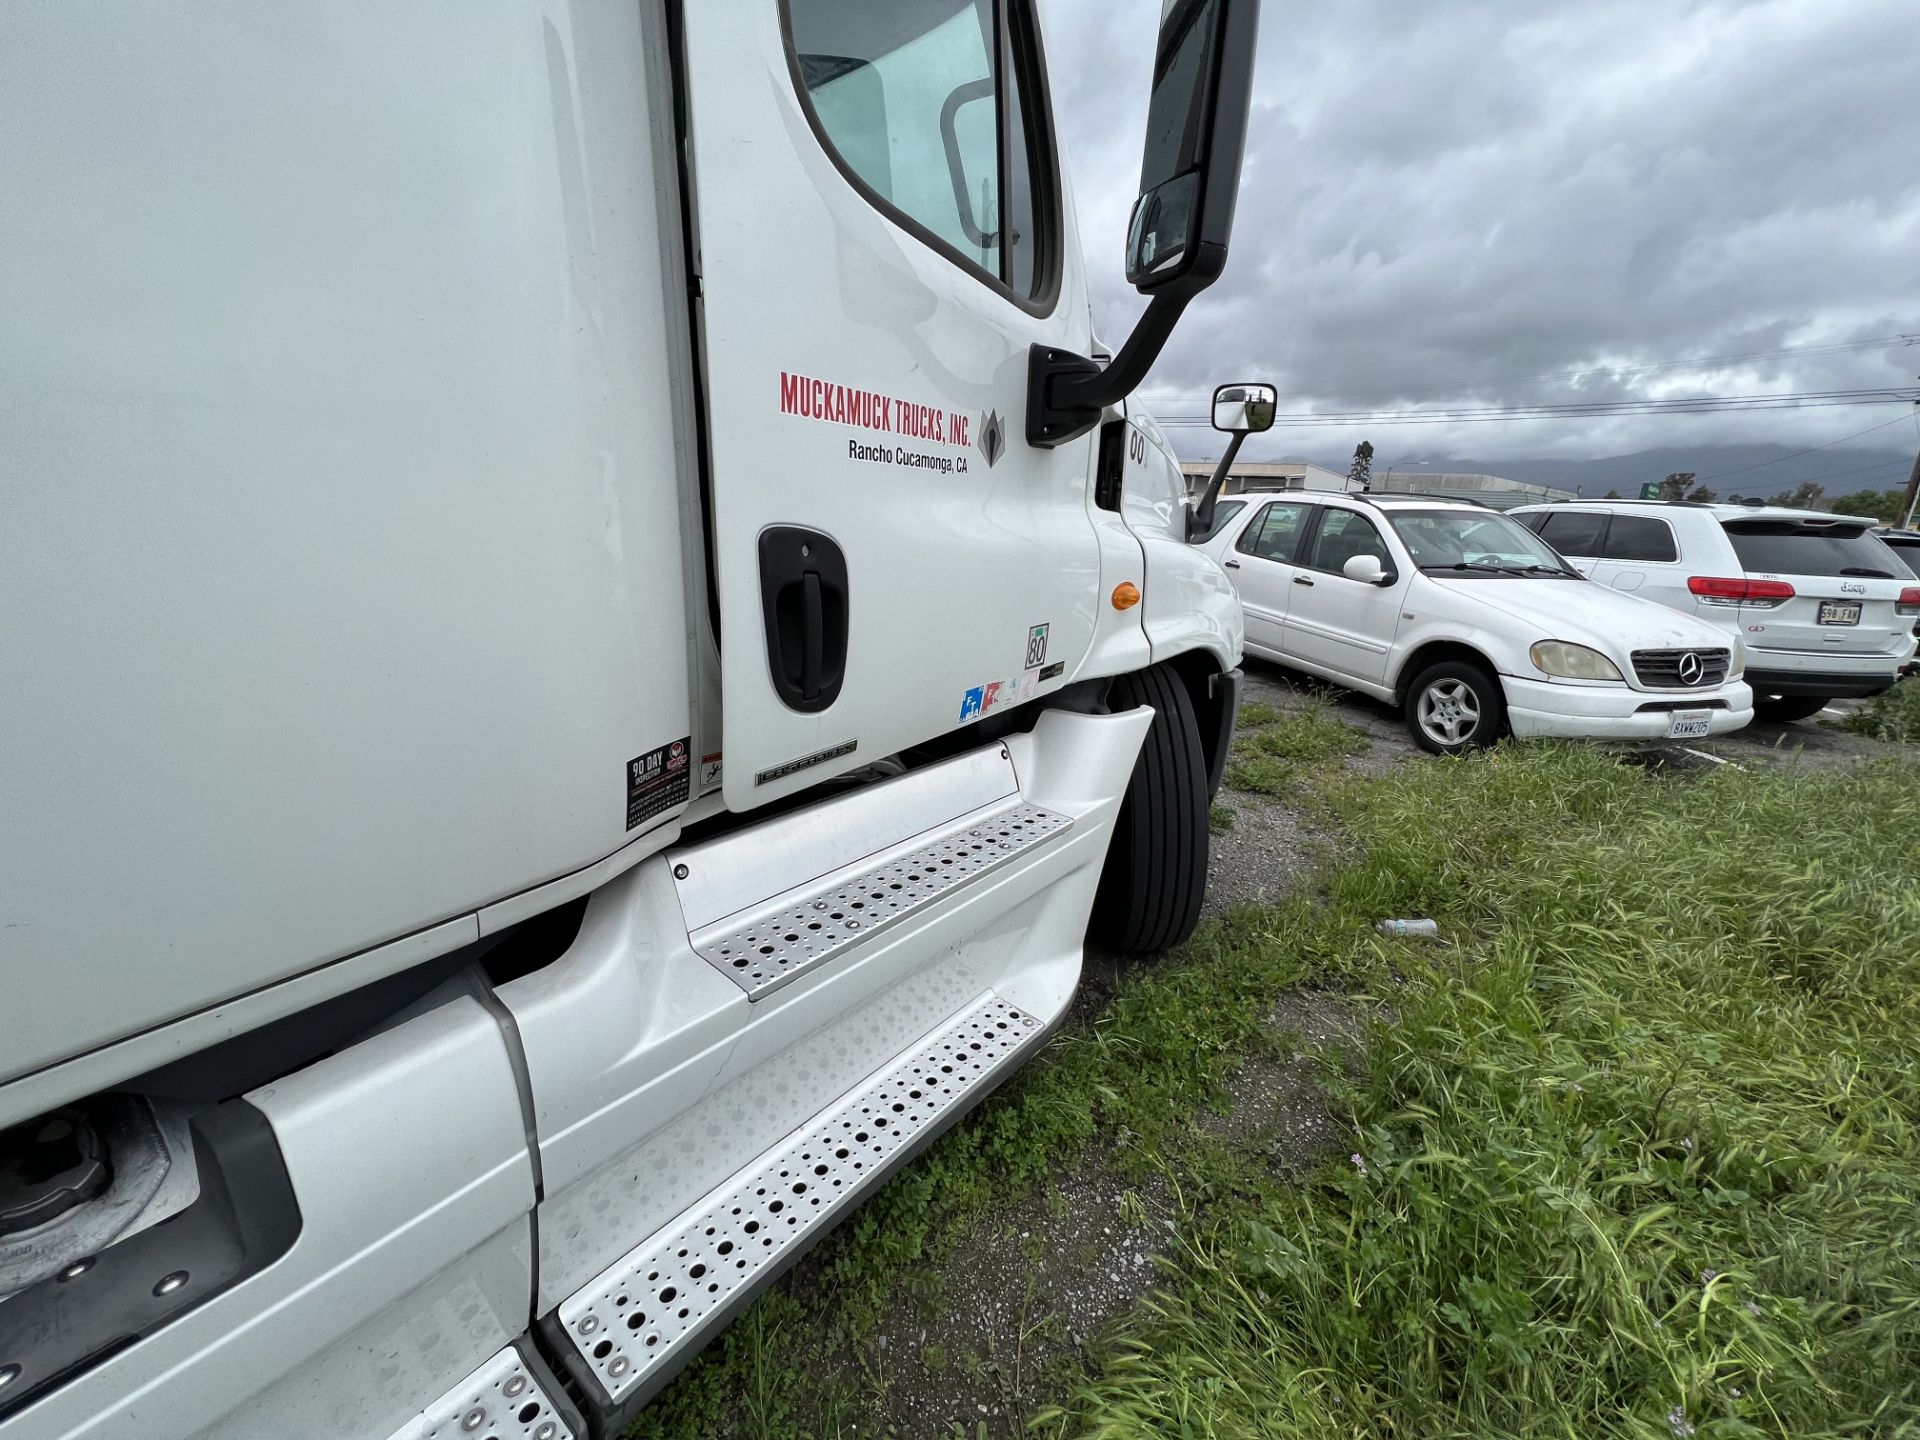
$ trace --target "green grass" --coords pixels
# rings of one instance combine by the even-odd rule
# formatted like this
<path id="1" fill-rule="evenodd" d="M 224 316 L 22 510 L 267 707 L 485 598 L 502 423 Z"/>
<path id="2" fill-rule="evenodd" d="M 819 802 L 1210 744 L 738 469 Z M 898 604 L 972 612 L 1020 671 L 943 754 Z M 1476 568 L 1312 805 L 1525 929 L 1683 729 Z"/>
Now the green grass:
<path id="1" fill-rule="evenodd" d="M 1529 746 L 1463 765 L 1424 763 L 1342 789 L 1338 800 L 1368 858 L 1333 878 L 1330 910 L 1353 917 L 1434 913 L 1457 948 L 1355 938 L 1329 957 L 1398 1014 L 1368 1037 L 1361 1074 L 1345 1084 L 1353 1153 L 1294 1187 L 1243 1165 L 1226 1203 L 1196 1204 L 1170 1286 L 1067 1408 L 1042 1417 L 1044 1434 L 1082 1437 L 1597 1436 L 1908 1436 L 1920 1433 L 1920 914 L 1911 838 L 1920 832 L 1920 766 L 1881 766 L 1844 775 L 1718 773 L 1689 785 L 1658 780 L 1582 749 Z"/>
<path id="2" fill-rule="evenodd" d="M 1370 737 L 1332 716 L 1323 706 L 1314 705 L 1283 713 L 1261 706 L 1272 719 L 1252 730 L 1243 729 L 1231 748 L 1225 782 L 1235 789 L 1274 796 L 1288 795 L 1296 790 L 1303 770 L 1323 768 L 1331 761 L 1369 749 Z M 1242 710 L 1243 723 L 1255 707 L 1249 705 Z"/>
<path id="3" fill-rule="evenodd" d="M 1256 701 L 1245 704 L 1239 710 L 1237 724 L 1240 729 L 1258 729 L 1277 722 L 1281 718 L 1282 712 L 1270 703 Z"/>
<path id="4" fill-rule="evenodd" d="M 941 1314 L 938 1263 L 970 1223 L 1020 1200 L 1096 1149 L 1163 1176 L 1185 1216 L 1164 1286 L 1034 1420 L 1034 1434 L 1068 1440 L 1342 1437 L 1554 1437 L 1920 1437 L 1920 895 L 1910 853 L 1920 826 L 1920 765 L 1882 765 L 1846 774 L 1718 770 L 1683 782 L 1623 766 L 1587 748 L 1530 744 L 1460 761 L 1416 761 L 1381 779 L 1310 770 L 1312 803 L 1336 809 L 1361 860 L 1324 873 L 1321 893 L 1206 927 L 1183 952 L 1134 972 L 1095 1022 L 1071 1031 L 877 1195 L 643 1413 L 635 1435 L 847 1438 L 871 1433 L 872 1397 L 889 1363 L 866 1348 L 878 1317 L 900 1302 Z M 1346 987 L 1392 1011 L 1363 1038 L 1356 1072 L 1327 1068 L 1353 1139 L 1299 1184 L 1193 1126 L 1244 1060 L 1279 1044 L 1266 1020 L 1279 993 L 1301 983 Z M 1376 936 L 1374 919 L 1433 914 L 1449 946 Z M 932 1333 L 933 1361 L 966 1370 L 968 1355 Z"/>
<path id="5" fill-rule="evenodd" d="M 1884 741 L 1920 744 L 1920 679 L 1910 678 L 1899 683 L 1841 722 L 1843 728 Z"/>
<path id="6" fill-rule="evenodd" d="M 1236 819 L 1235 812 L 1228 806 L 1216 803 L 1210 806 L 1209 815 L 1209 828 L 1214 835 L 1224 834 L 1232 829 Z"/>

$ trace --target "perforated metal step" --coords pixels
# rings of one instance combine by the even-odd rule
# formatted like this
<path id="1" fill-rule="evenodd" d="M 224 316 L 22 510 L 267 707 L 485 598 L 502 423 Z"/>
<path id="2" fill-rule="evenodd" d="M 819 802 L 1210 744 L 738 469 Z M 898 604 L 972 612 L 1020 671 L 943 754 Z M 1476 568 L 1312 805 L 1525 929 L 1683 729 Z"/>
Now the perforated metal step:
<path id="1" fill-rule="evenodd" d="M 508 1346 L 470 1374 L 394 1435 L 389 1440 L 578 1440 L 577 1434 L 514 1346 Z"/>
<path id="2" fill-rule="evenodd" d="M 784 1143 L 686 1211 L 560 1306 L 559 1318 L 568 1342 L 614 1403 L 667 1363 L 705 1342 L 735 1297 L 751 1290 L 756 1278 L 832 1226 L 891 1157 L 982 1084 L 1036 1036 L 1039 1022 L 989 993 Z"/>
<path id="3" fill-rule="evenodd" d="M 732 915 L 691 934 L 695 951 L 757 1000 L 953 891 L 978 880 L 1072 827 L 1072 818 L 1022 801 L 975 819 L 903 855 L 838 879 L 818 890 L 793 892 L 745 920 Z"/>

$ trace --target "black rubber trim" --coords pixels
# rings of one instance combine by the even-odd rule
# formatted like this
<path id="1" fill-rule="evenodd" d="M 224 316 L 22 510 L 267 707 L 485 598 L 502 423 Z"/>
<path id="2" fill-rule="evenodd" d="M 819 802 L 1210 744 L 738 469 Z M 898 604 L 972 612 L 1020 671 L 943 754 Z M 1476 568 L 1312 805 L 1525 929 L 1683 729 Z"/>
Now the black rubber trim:
<path id="1" fill-rule="evenodd" d="M 513 1347 L 526 1369 L 552 1403 L 553 1408 L 575 1436 L 586 1436 L 591 1432 L 588 1414 L 580 1406 L 578 1397 L 553 1370 L 531 1332 L 514 1341 Z"/>
<path id="2" fill-rule="evenodd" d="M 1186 941 L 1197 925 L 1204 896 L 1209 846 L 1207 775 L 1197 721 L 1186 685 L 1165 665 L 1115 678 L 1109 692 L 1109 707 L 1117 713 L 1148 704 L 1156 712 L 1130 778 L 1094 902 L 1089 935 L 1110 949 L 1133 953 L 1161 951 Z"/>
<path id="3" fill-rule="evenodd" d="M 1207 792 L 1210 799 L 1219 793 L 1243 695 L 1244 679 L 1242 670 L 1235 669 L 1213 675 L 1210 682 L 1214 707 L 1213 720 L 1214 742 L 1207 752 Z"/>
<path id="4" fill-rule="evenodd" d="M 1795 671 L 1768 671 L 1749 668 L 1744 678 L 1757 697 L 1769 694 L 1785 696 L 1813 696 L 1859 698 L 1875 696 L 1892 688 L 1896 676 L 1885 672 L 1815 673 Z"/>
<path id="5" fill-rule="evenodd" d="M 556 1311 L 540 1317 L 535 1330 L 543 1352 L 563 1370 L 569 1393 L 583 1398 L 591 1407 L 586 1432 L 594 1440 L 618 1440 L 637 1415 L 760 1294 L 846 1221 L 858 1215 L 861 1206 L 855 1205 L 836 1220 L 768 1266 L 703 1323 L 705 1338 L 659 1368 L 617 1406 L 608 1403 L 597 1376 L 568 1341 Z M 923 1129 L 912 1142 L 896 1151 L 867 1176 L 857 1194 L 866 1199 L 920 1155 L 1010 1077 L 1030 1062 L 1058 1031 L 1071 1006 L 1028 1038 L 1006 1063 Z"/>
<path id="6" fill-rule="evenodd" d="M 1095 475 L 1094 500 L 1096 507 L 1110 511 L 1120 511 L 1128 425 L 1124 419 L 1106 422 L 1100 429 Z"/>
<path id="7" fill-rule="evenodd" d="M 1728 703 L 1723 698 L 1710 700 L 1694 701 L 1677 700 L 1645 703 L 1637 706 L 1635 713 L 1653 713 L 1674 712 L 1697 709 L 1730 709 Z"/>

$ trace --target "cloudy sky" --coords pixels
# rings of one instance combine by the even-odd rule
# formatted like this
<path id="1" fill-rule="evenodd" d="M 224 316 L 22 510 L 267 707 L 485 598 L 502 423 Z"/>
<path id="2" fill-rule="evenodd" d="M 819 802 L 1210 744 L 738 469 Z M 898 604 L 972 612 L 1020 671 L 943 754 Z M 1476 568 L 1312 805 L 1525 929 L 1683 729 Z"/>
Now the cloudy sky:
<path id="1" fill-rule="evenodd" d="M 1149 380 L 1146 400 L 1161 416 L 1199 415 L 1213 383 L 1261 377 L 1279 385 L 1282 414 L 1915 386 L 1920 346 L 1860 343 L 1920 331 L 1920 7 L 1911 0 L 1446 0 L 1346 0 L 1322 6 L 1267 0 L 1233 252 L 1223 281 L 1192 307 Z M 1074 179 L 1100 334 L 1117 345 L 1143 304 L 1121 277 L 1124 228 L 1137 181 L 1157 0 L 1043 0 L 1056 115 Z M 1277 429 L 1245 454 L 1338 456 L 1370 437 L 1383 464 L 1430 455 L 1592 457 L 1670 444 L 1775 442 L 1811 446 L 1893 419 L 1858 445 L 1907 447 L 1915 436 L 1911 405 L 1757 413 L 1463 424 Z M 1210 432 L 1172 430 L 1184 454 L 1216 454 Z M 1802 351 L 1710 367 L 1690 361 Z"/>

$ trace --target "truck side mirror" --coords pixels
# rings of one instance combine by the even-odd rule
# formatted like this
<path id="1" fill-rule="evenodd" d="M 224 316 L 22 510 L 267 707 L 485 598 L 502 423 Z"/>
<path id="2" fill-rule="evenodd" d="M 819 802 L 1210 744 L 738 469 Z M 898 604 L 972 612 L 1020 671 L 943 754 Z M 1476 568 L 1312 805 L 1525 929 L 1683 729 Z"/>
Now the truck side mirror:
<path id="1" fill-rule="evenodd" d="M 1211 424 L 1214 429 L 1235 434 L 1260 433 L 1272 428 L 1277 406 L 1277 394 L 1273 386 L 1264 384 L 1237 384 L 1217 388 L 1213 395 Z"/>
<path id="2" fill-rule="evenodd" d="M 1254 4 L 1240 5 L 1242 26 L 1229 28 L 1232 7 L 1227 0 L 1175 0 L 1165 7 L 1158 38 L 1140 184 L 1129 227 L 1125 272 L 1129 283 L 1148 295 L 1180 280 L 1192 281 L 1194 294 L 1217 278 L 1224 267 L 1236 200 L 1243 149 L 1253 44 Z M 1221 126 L 1221 100 L 1239 111 Z M 1232 64 L 1234 48 L 1241 50 L 1239 67 Z"/>
<path id="3" fill-rule="evenodd" d="M 1218 497 L 1246 434 L 1268 431 L 1274 422 L 1277 406 L 1277 392 L 1272 385 L 1261 383 L 1240 383 L 1218 387 L 1214 392 L 1212 406 L 1212 424 L 1215 429 L 1231 433 L 1232 438 L 1197 504 L 1188 511 L 1186 537 L 1189 542 L 1211 534 Z"/>
<path id="4" fill-rule="evenodd" d="M 1030 352 L 1025 436 L 1031 445 L 1053 448 L 1090 431 L 1104 410 L 1138 388 L 1188 303 L 1217 279 L 1224 269 L 1237 195 L 1250 103 L 1260 0 L 1166 0 L 1158 36 L 1139 194 L 1132 213 L 1127 244 L 1127 278 L 1151 300 L 1147 310 L 1108 366 L 1054 347 L 1035 345 Z"/>

